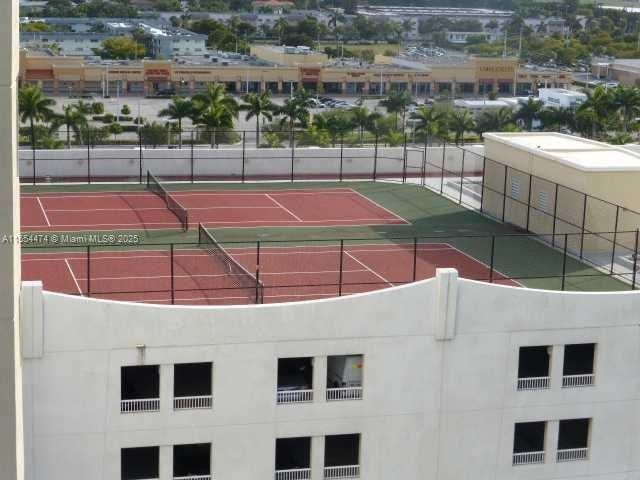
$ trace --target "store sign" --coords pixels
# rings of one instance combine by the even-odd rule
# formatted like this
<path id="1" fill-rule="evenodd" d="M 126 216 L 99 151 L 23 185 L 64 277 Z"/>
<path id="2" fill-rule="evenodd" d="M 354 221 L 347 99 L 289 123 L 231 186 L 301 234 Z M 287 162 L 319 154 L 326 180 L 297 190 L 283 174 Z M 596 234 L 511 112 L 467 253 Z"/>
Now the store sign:
<path id="1" fill-rule="evenodd" d="M 319 80 L 320 74 L 320 69 L 318 68 L 302 68 L 301 71 L 301 76 L 302 80 L 316 81 Z"/>
<path id="2" fill-rule="evenodd" d="M 149 69 L 145 71 L 145 75 L 147 79 L 152 80 L 169 80 L 170 74 L 170 70 L 166 69 Z"/>

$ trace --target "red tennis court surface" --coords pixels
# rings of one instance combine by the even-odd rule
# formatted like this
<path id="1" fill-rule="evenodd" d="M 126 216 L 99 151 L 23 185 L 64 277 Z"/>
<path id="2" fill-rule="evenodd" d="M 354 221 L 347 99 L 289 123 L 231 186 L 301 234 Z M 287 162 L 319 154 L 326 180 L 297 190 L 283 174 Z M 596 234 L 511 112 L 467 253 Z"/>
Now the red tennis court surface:
<path id="1" fill-rule="evenodd" d="M 199 222 L 210 228 L 233 227 L 285 226 L 319 226 L 405 224 L 410 223 L 351 188 L 331 188 L 327 189 L 296 189 L 224 191 L 198 190 L 175 191 L 171 193 L 189 213 L 189 222 L 193 227 Z M 22 231 L 99 231 L 147 229 L 181 229 L 178 219 L 167 209 L 163 199 L 148 191 L 128 192 L 115 192 L 93 193 L 82 192 L 64 193 L 26 193 L 21 195 Z"/>
<path id="2" fill-rule="evenodd" d="M 223 263 L 217 262 L 204 250 L 192 247 L 174 250 L 172 266 L 170 250 L 136 250 L 92 252 L 88 263 L 85 251 L 62 253 L 29 253 L 23 251 L 22 270 L 23 280 L 43 280 L 45 290 L 108 299 L 165 304 L 173 303 L 191 305 L 254 303 L 256 291 L 254 280 L 243 277 L 245 281 L 227 272 Z M 262 247 L 260 251 L 260 279 L 264 287 L 264 303 L 273 303 L 326 298 L 384 288 L 413 281 L 415 260 L 415 278 L 419 280 L 434 276 L 436 267 L 452 267 L 458 269 L 462 277 L 480 280 L 489 280 L 489 267 L 446 243 L 421 243 L 414 250 L 414 244 L 377 244 L 345 245 L 341 258 L 340 247 L 336 245 L 286 247 Z M 255 247 L 228 249 L 228 253 L 249 272 L 256 272 L 257 251 Z M 493 280 L 497 283 L 512 285 L 520 284 L 494 271 Z"/>

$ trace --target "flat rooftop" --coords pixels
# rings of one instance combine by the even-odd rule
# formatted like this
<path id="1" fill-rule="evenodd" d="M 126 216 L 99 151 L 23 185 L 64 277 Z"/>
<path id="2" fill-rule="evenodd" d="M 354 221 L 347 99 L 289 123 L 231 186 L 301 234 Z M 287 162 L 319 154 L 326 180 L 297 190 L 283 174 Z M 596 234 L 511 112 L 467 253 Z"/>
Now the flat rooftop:
<path id="1" fill-rule="evenodd" d="M 640 155 L 622 147 L 614 146 L 605 143 L 559 133 L 537 132 L 527 133 L 488 133 L 483 136 L 487 139 L 492 140 L 530 152 L 558 162 L 581 171 L 590 172 L 623 171 L 640 171 Z"/>

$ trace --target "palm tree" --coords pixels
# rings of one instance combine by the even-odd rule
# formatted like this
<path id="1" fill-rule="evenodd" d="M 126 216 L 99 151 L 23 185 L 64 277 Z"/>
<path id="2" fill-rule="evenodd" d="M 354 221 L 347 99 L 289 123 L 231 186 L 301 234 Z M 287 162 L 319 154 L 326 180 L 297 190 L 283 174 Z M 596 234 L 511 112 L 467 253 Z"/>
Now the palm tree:
<path id="1" fill-rule="evenodd" d="M 238 116 L 238 105 L 234 98 L 226 93 L 224 85 L 216 83 L 209 85 L 207 92 L 200 94 L 194 96 L 192 101 L 193 105 L 193 110 L 191 114 L 194 123 L 205 126 L 208 130 L 212 130 L 212 147 L 216 144 L 215 133 L 216 129 L 232 129 L 234 126 L 234 121 Z"/>
<path id="2" fill-rule="evenodd" d="M 354 126 L 353 118 L 350 112 L 342 110 L 338 110 L 315 116 L 314 121 L 314 125 L 318 128 L 327 132 L 330 134 L 333 146 L 335 146 L 338 137 L 344 137 L 344 134 L 350 132 Z"/>
<path id="3" fill-rule="evenodd" d="M 83 127 L 87 127 L 87 119 L 83 111 L 79 110 L 76 105 L 65 105 L 63 108 L 63 114 L 55 117 L 52 122 L 55 127 L 55 130 L 61 126 L 66 126 L 66 142 L 67 148 L 70 148 L 71 144 L 70 132 L 73 131 L 78 138 L 80 143 L 82 143 L 82 138 L 81 134 Z"/>
<path id="4" fill-rule="evenodd" d="M 407 108 L 412 101 L 410 93 L 405 90 L 393 90 L 388 97 L 380 101 L 378 105 L 385 107 L 388 113 L 392 113 L 395 114 L 395 129 L 398 129 L 398 113 L 402 112 L 403 116 L 403 130 L 404 128 L 404 116 Z"/>
<path id="5" fill-rule="evenodd" d="M 512 122 L 513 118 L 513 113 L 509 107 L 502 107 L 504 108 L 494 109 L 482 112 L 478 116 L 475 123 L 475 131 L 478 132 L 481 138 L 485 132 L 492 132 L 490 131 L 498 132 L 505 131 L 509 126 L 513 126 Z"/>
<path id="6" fill-rule="evenodd" d="M 364 131 L 370 124 L 372 119 L 369 110 L 365 107 L 359 106 L 361 107 L 355 107 L 350 110 L 352 120 L 354 127 L 358 128 L 359 132 L 359 138 L 361 147 L 363 145 L 363 141 Z"/>
<path id="7" fill-rule="evenodd" d="M 455 110 L 450 115 L 448 124 L 455 134 L 455 141 L 456 145 L 460 143 L 464 144 L 464 133 L 475 129 L 475 123 L 471 114 L 468 110 Z"/>
<path id="8" fill-rule="evenodd" d="M 587 100 L 576 110 L 576 120 L 580 120 L 582 126 L 581 128 L 584 132 L 584 122 L 590 122 L 591 126 L 591 137 L 594 138 L 598 135 L 598 132 L 605 132 L 612 121 L 612 117 L 616 107 L 614 100 L 613 90 L 607 89 L 601 86 L 597 86 L 592 92 L 587 92 Z"/>
<path id="9" fill-rule="evenodd" d="M 291 98 L 286 99 L 283 105 L 276 110 L 276 113 L 282 116 L 281 125 L 288 123 L 290 135 L 290 143 L 293 143 L 293 131 L 296 121 L 299 122 L 302 127 L 307 127 L 309 120 L 309 110 L 312 105 L 312 97 L 303 89 L 298 89 Z"/>
<path id="10" fill-rule="evenodd" d="M 412 119 L 417 120 L 416 131 L 423 132 L 425 135 L 425 143 L 430 145 L 433 137 L 439 133 L 442 127 L 442 122 L 441 122 L 443 114 L 432 107 L 424 106 L 420 106 L 411 116 Z"/>
<path id="11" fill-rule="evenodd" d="M 188 118 L 192 115 L 193 109 L 194 107 L 192 102 L 177 96 L 174 96 L 171 103 L 165 108 L 161 110 L 158 114 L 161 117 L 168 117 L 172 120 L 177 121 L 179 140 L 179 148 L 182 148 L 182 123 L 183 119 Z"/>
<path id="12" fill-rule="evenodd" d="M 529 98 L 527 102 L 521 105 L 515 116 L 516 119 L 522 120 L 525 126 L 528 131 L 533 131 L 533 122 L 540 118 L 540 113 L 543 108 L 543 102 L 538 100 L 534 100 L 533 98 Z"/>
<path id="13" fill-rule="evenodd" d="M 288 22 L 284 16 L 282 16 L 278 18 L 278 20 L 274 23 L 273 30 L 273 31 L 277 32 L 278 36 L 278 45 L 282 44 L 282 37 L 284 33 L 287 29 L 289 25 Z"/>
<path id="14" fill-rule="evenodd" d="M 259 147 L 260 139 L 260 117 L 262 116 L 270 121 L 272 120 L 276 107 L 271 100 L 271 92 L 267 90 L 259 94 L 249 93 L 243 99 L 245 103 L 240 106 L 240 110 L 246 111 L 245 120 L 249 120 L 254 117 L 256 118 L 256 148 Z"/>
<path id="15" fill-rule="evenodd" d="M 623 129 L 626 134 L 629 130 L 629 128 L 632 121 L 638 114 L 640 110 L 640 89 L 633 87 L 626 88 L 620 86 L 613 90 L 612 100 L 615 106 L 620 110 L 622 118 Z"/>
<path id="16" fill-rule="evenodd" d="M 18 97 L 19 110 L 20 120 L 24 123 L 29 122 L 30 126 L 32 149 L 35 150 L 36 141 L 35 134 L 35 124 L 38 122 L 45 122 L 54 116 L 52 108 L 55 104 L 54 100 L 45 97 L 41 89 L 37 86 L 28 86 L 20 89 Z"/>

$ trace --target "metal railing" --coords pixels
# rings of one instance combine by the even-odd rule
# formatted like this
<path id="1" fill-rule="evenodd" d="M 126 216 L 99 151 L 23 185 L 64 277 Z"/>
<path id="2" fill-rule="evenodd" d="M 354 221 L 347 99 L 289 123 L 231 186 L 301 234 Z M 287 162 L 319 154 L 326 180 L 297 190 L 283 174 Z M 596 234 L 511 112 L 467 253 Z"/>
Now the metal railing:
<path id="1" fill-rule="evenodd" d="M 153 412 L 160 410 L 160 398 L 149 398 L 147 399 L 135 399 L 121 400 L 121 413 Z"/>
<path id="2" fill-rule="evenodd" d="M 324 479 L 342 479 L 359 478 L 360 474 L 360 465 L 347 465 L 345 466 L 333 466 L 324 468 Z"/>
<path id="3" fill-rule="evenodd" d="M 557 462 L 564 462 L 571 461 L 584 460 L 588 459 L 589 448 L 585 447 L 583 448 L 562 449 L 557 451 Z"/>
<path id="4" fill-rule="evenodd" d="M 594 386 L 594 374 L 581 374 L 579 375 L 564 375 L 562 378 L 562 388 L 572 388 Z"/>
<path id="5" fill-rule="evenodd" d="M 362 399 L 363 390 L 361 386 L 357 387 L 347 387 L 331 388 L 327 388 L 326 395 L 326 400 L 329 401 L 356 400 Z"/>
<path id="6" fill-rule="evenodd" d="M 281 404 L 304 403 L 313 402 L 313 390 L 309 389 L 300 390 L 277 391 L 277 403 Z"/>
<path id="7" fill-rule="evenodd" d="M 309 480 L 311 477 L 311 468 L 297 468 L 299 469 L 275 470 L 275 480 Z"/>
<path id="8" fill-rule="evenodd" d="M 535 452 L 528 452 L 514 453 L 512 465 L 518 465 L 537 464 L 544 463 L 545 459 L 545 451 L 537 451 Z"/>
<path id="9" fill-rule="evenodd" d="M 550 389 L 550 376 L 545 376 L 543 377 L 533 377 L 517 378 L 517 390 L 527 390 Z"/>
<path id="10" fill-rule="evenodd" d="M 209 474 L 205 475 L 197 475 L 179 476 L 175 477 L 174 475 L 173 480 L 212 480 L 213 476 Z"/>
<path id="11" fill-rule="evenodd" d="M 207 409 L 212 408 L 212 395 L 201 395 L 197 396 L 192 396 L 174 397 L 174 410 L 191 409 Z"/>

